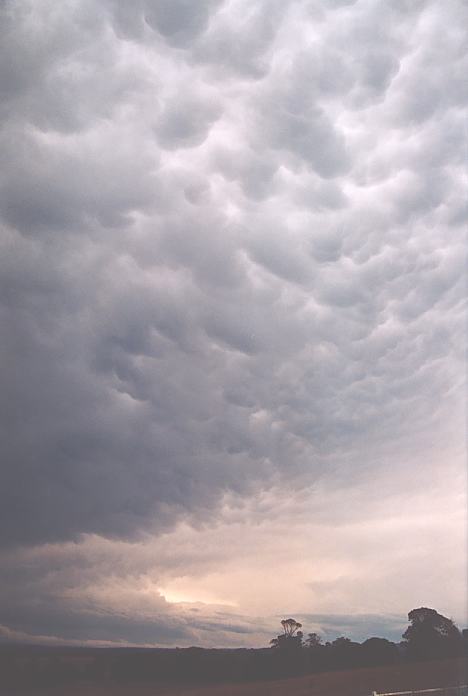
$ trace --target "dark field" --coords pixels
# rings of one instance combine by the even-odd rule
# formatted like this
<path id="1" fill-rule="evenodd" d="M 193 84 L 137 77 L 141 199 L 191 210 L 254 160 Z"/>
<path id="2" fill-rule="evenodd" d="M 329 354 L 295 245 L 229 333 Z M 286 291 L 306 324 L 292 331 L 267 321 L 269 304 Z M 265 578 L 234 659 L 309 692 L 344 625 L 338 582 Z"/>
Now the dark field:
<path id="1" fill-rule="evenodd" d="M 84 679 L 76 682 L 40 688 L 32 685 L 22 687 L 12 684 L 0 688 L 0 696 L 165 696 L 369 696 L 374 691 L 381 692 L 411 690 L 451 686 L 468 683 L 467 662 L 465 658 L 435 661 L 319 673 L 301 677 L 233 684 L 223 683 L 192 686 L 186 685 L 164 685 L 133 681 L 121 683 L 112 678 L 95 680 Z M 77 660 L 75 654 L 70 656 L 70 660 Z M 23 667 L 27 671 L 27 663 Z"/>

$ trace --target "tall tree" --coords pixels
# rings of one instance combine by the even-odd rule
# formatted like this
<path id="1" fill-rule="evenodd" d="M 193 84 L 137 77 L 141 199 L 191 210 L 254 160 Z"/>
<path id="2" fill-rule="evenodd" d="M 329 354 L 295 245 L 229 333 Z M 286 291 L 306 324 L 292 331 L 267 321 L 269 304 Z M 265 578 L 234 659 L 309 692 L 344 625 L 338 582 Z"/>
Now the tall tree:
<path id="1" fill-rule="evenodd" d="M 302 624 L 291 618 L 280 621 L 284 632 L 270 641 L 270 645 L 274 648 L 278 648 L 292 650 L 302 648 L 303 644 L 302 642 L 303 634 L 299 629 L 302 628 Z"/>
<path id="2" fill-rule="evenodd" d="M 420 607 L 409 612 L 408 617 L 410 625 L 402 636 L 409 656 L 416 659 L 443 657 L 457 654 L 461 649 L 462 640 L 460 632 L 452 620 L 440 614 L 432 608 Z"/>

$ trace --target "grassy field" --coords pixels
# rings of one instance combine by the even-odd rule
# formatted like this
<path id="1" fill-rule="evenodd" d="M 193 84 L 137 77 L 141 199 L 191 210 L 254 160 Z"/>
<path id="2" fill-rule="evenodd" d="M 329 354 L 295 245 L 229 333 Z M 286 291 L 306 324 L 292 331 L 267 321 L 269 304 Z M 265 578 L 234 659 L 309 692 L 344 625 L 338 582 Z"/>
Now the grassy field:
<path id="1" fill-rule="evenodd" d="M 466 659 L 453 659 L 440 661 L 400 665 L 393 667 L 380 667 L 325 673 L 283 680 L 238 684 L 222 684 L 192 687 L 166 687 L 133 683 L 123 686 L 113 683 L 97 685 L 89 683 L 44 690 L 12 691 L 0 691 L 1 696 L 81 696 L 363 696 L 370 695 L 374 690 L 379 692 L 442 687 L 468 683 L 467 664 Z"/>

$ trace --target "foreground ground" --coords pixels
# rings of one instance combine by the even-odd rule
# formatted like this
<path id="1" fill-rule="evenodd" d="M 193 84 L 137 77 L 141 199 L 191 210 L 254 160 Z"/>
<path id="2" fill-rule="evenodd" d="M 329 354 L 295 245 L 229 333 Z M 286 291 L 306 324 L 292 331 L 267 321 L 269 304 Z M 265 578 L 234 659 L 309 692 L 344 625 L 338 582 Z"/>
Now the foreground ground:
<path id="1" fill-rule="evenodd" d="M 95 685 L 88 683 L 44 690 L 40 689 L 22 691 L 0 690 L 1 696 L 70 696 L 370 696 L 373 691 L 382 692 L 411 690 L 468 684 L 467 664 L 465 659 L 452 659 L 440 661 L 361 669 L 349 671 L 331 672 L 284 680 L 258 682 L 247 684 L 228 684 L 191 687 L 164 687 L 152 685 L 135 684 L 119 685 L 114 683 Z"/>

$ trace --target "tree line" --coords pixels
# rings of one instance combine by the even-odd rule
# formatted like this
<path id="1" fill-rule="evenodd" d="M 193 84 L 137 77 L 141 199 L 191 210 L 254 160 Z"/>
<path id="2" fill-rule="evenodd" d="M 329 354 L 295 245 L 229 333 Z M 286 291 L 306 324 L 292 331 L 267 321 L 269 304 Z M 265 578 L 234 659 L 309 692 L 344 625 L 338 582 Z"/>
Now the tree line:
<path id="1" fill-rule="evenodd" d="M 0 646 L 0 689 L 32 686 L 37 689 L 43 686 L 72 684 L 83 681 L 89 682 L 130 683 L 136 682 L 200 684 L 218 682 L 233 682 L 276 679 L 328 671 L 385 665 L 397 665 L 402 662 L 440 659 L 468 655 L 468 634 L 466 630 L 461 633 L 452 621 L 433 609 L 422 607 L 411 611 L 408 616 L 409 624 L 398 644 L 376 636 L 359 643 L 342 636 L 326 643 L 317 633 L 304 634 L 302 624 L 293 617 L 281 620 L 281 631 L 270 643 L 270 647 L 251 649 L 204 649 L 195 647 L 178 649 L 100 648 L 78 648 L 5 645 Z"/>
<path id="2" fill-rule="evenodd" d="M 317 633 L 309 633 L 304 637 L 302 624 L 293 618 L 281 620 L 282 632 L 270 641 L 271 648 L 279 655 L 284 656 L 281 660 L 292 668 L 320 670 L 335 669 L 348 669 L 353 667 L 372 666 L 391 664 L 407 660 L 413 661 L 439 659 L 461 656 L 467 652 L 468 638 L 466 631 L 462 633 L 452 620 L 427 607 L 410 610 L 408 615 L 409 625 L 402 636 L 402 640 L 398 643 L 379 637 L 372 637 L 361 643 L 355 642 L 348 638 L 341 636 L 330 642 L 324 642 Z"/>

